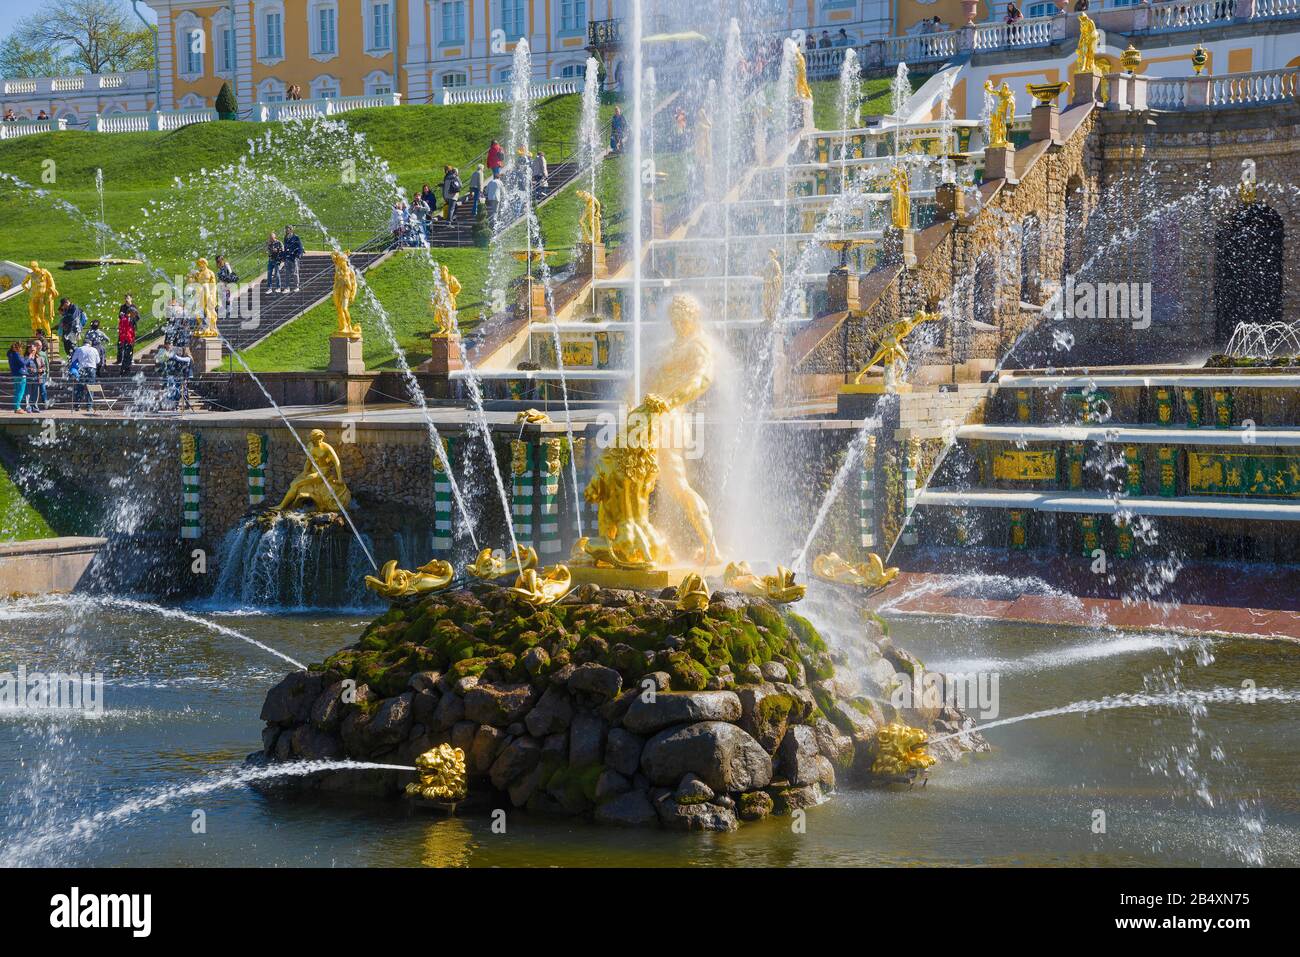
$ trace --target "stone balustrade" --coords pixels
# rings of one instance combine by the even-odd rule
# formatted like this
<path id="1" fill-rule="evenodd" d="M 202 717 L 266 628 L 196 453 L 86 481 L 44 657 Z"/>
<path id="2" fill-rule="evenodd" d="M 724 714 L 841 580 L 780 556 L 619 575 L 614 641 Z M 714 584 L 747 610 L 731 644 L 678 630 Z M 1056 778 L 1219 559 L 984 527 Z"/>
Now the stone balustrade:
<path id="1" fill-rule="evenodd" d="M 154 85 L 153 72 L 148 70 L 138 70 L 120 73 L 72 75 L 68 76 L 29 78 L 11 78 L 0 81 L 0 91 L 6 101 L 31 98 L 44 99 L 61 95 L 92 94 L 103 92 L 140 92 L 151 91 Z"/>
<path id="2" fill-rule="evenodd" d="M 434 102 L 439 105 L 480 104 L 491 104 L 509 102 L 512 94 L 512 83 L 479 86 L 445 87 L 434 94 Z M 555 96 L 575 94 L 582 92 L 583 81 L 581 78 L 559 78 L 532 83 L 529 90 L 529 99 L 534 100 L 543 99 Z"/>
<path id="3" fill-rule="evenodd" d="M 1122 110 L 1128 109 L 1172 111 L 1235 108 L 1293 101 L 1300 95 L 1300 66 L 1244 73 L 1167 78 L 1152 78 L 1120 74 L 1111 78 L 1113 92 L 1107 108 Z"/>
<path id="4" fill-rule="evenodd" d="M 253 119 L 263 122 L 321 118 L 341 114 L 352 110 L 400 105 L 402 94 L 394 93 L 263 102 L 256 103 L 253 109 Z"/>
<path id="5" fill-rule="evenodd" d="M 216 120 L 218 116 L 216 110 L 211 108 L 160 111 L 132 111 L 95 115 L 89 122 L 89 131 L 113 133 L 156 131 L 172 131 L 191 124 Z"/>
<path id="6" fill-rule="evenodd" d="M 8 122 L 0 124 L 0 140 L 4 140 L 39 133 L 64 130 L 68 127 L 66 118 L 61 118 L 42 120 L 22 120 L 15 122 Z"/>

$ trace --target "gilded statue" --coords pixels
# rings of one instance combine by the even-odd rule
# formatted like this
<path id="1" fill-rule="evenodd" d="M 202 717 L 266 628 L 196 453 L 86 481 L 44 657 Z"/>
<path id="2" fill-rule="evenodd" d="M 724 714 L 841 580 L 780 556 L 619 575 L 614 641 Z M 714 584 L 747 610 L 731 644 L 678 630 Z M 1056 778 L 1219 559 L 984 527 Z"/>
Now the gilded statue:
<path id="1" fill-rule="evenodd" d="M 872 774 L 884 777 L 902 777 L 910 780 L 921 774 L 936 763 L 936 759 L 924 751 L 929 736 L 925 731 L 899 723 L 891 723 L 877 732 L 878 751 L 871 768 Z"/>
<path id="2" fill-rule="evenodd" d="M 886 567 L 880 556 L 873 552 L 868 554 L 866 562 L 855 565 L 841 558 L 835 551 L 827 554 L 819 555 L 815 558 L 812 567 L 813 572 L 817 577 L 830 582 L 872 588 L 882 587 L 890 582 L 899 574 L 898 567 Z"/>
<path id="3" fill-rule="evenodd" d="M 1077 48 L 1075 73 L 1086 73 L 1093 72 L 1096 68 L 1096 54 L 1099 37 L 1096 26 L 1086 13 L 1081 13 L 1078 18 L 1079 36 Z"/>
<path id="4" fill-rule="evenodd" d="M 890 173 L 889 186 L 891 197 L 891 224 L 895 229 L 903 230 L 911 227 L 910 197 L 910 179 L 906 168 L 901 164 L 893 167 Z"/>
<path id="5" fill-rule="evenodd" d="M 796 97 L 802 100 L 810 101 L 814 98 L 807 79 L 807 68 L 805 56 L 797 44 L 793 44 L 794 81 Z"/>
<path id="6" fill-rule="evenodd" d="M 692 295 L 676 295 L 670 302 L 669 315 L 676 338 L 665 357 L 647 376 L 648 391 L 662 398 L 667 405 L 660 424 L 660 433 L 678 437 L 687 433 L 686 409 L 711 387 L 715 372 L 713 349 L 701 323 L 701 305 Z M 658 471 L 665 490 L 682 509 L 696 536 L 699 548 L 695 556 L 695 563 L 709 565 L 721 561 L 708 508 L 703 498 L 690 485 L 687 474 L 684 448 L 678 447 L 679 443 L 660 444 L 657 451 Z"/>
<path id="7" fill-rule="evenodd" d="M 697 113 L 695 125 L 694 156 L 701 170 L 710 168 L 712 160 L 712 149 L 711 140 L 712 120 L 706 107 L 702 104 Z"/>
<path id="8" fill-rule="evenodd" d="M 31 261 L 29 265 L 30 270 L 21 283 L 21 288 L 29 291 L 28 311 L 31 329 L 33 334 L 52 339 L 52 325 L 56 310 L 56 303 L 59 294 L 52 273 L 39 265 L 38 261 Z"/>
<path id="9" fill-rule="evenodd" d="M 454 804 L 464 800 L 468 792 L 467 772 L 464 751 L 445 743 L 421 754 L 415 760 L 419 780 L 407 784 L 405 791 L 407 795 L 437 802 Z"/>
<path id="10" fill-rule="evenodd" d="M 195 261 L 196 269 L 186 278 L 194 287 L 197 298 L 195 311 L 201 327 L 194 334 L 200 337 L 209 338 L 218 336 L 217 319 L 217 276 L 210 268 L 206 258 L 199 258 Z"/>
<path id="11" fill-rule="evenodd" d="M 388 560 L 381 569 L 378 577 L 367 575 L 364 580 L 365 586 L 383 598 L 390 600 L 418 597 L 448 587 L 454 578 L 454 567 L 448 562 L 435 559 L 413 572 L 398 568 L 397 560 Z"/>
<path id="12" fill-rule="evenodd" d="M 433 314 L 433 337 L 444 338 L 450 336 L 456 327 L 455 319 L 458 298 L 463 286 L 444 263 L 440 268 L 440 276 L 443 293 L 434 295 L 432 302 Z"/>
<path id="13" fill-rule="evenodd" d="M 679 584 L 676 591 L 676 605 L 679 610 L 689 612 L 702 612 L 708 609 L 711 596 L 709 590 L 702 577 L 696 573 L 688 573 Z"/>
<path id="14" fill-rule="evenodd" d="M 883 368 L 886 388 L 893 388 L 902 382 L 909 356 L 902 344 L 906 337 L 920 324 L 939 319 L 939 314 L 917 310 L 912 318 L 901 320 L 892 324 L 887 331 L 881 345 L 854 380 L 857 385 L 872 367 L 878 364 Z"/>
<path id="15" fill-rule="evenodd" d="M 334 267 L 332 299 L 336 314 L 337 326 L 332 338 L 344 338 L 357 339 L 361 338 L 361 329 L 358 323 L 353 321 L 350 314 L 350 307 L 356 296 L 358 286 L 355 272 L 350 262 L 348 253 L 335 251 L 331 255 Z"/>
<path id="16" fill-rule="evenodd" d="M 536 568 L 538 564 L 538 556 L 532 546 L 516 546 L 513 559 L 508 564 L 504 552 L 487 548 L 481 550 L 473 563 L 466 566 L 466 572 L 477 578 L 491 580 L 506 576 L 513 570 L 523 571 Z"/>
<path id="17" fill-rule="evenodd" d="M 779 314 L 784 284 L 783 267 L 780 255 L 776 248 L 770 248 L 769 253 L 769 260 L 767 274 L 763 281 L 762 298 L 763 317 L 770 323 L 775 322 Z"/>
<path id="18" fill-rule="evenodd" d="M 548 424 L 552 422 L 551 418 L 547 413 L 533 408 L 520 411 L 516 416 L 516 424 Z"/>
<path id="19" fill-rule="evenodd" d="M 585 552 L 598 562 L 623 568 L 644 569 L 670 560 L 671 554 L 662 537 L 650 522 L 649 501 L 659 475 L 655 438 L 660 420 L 671 408 L 663 399 L 652 393 L 629 416 L 629 420 L 644 423 L 644 427 L 629 431 L 626 441 L 620 441 L 605 449 L 584 492 L 584 500 L 598 505 L 597 522 L 599 536 L 586 539 Z"/>
<path id="20" fill-rule="evenodd" d="M 1014 94 L 1008 83 L 1004 81 L 999 88 L 995 89 L 991 81 L 986 81 L 984 87 L 986 93 L 993 95 L 996 100 L 990 115 L 990 148 L 1006 148 L 1009 144 L 1008 136 L 1014 119 L 1015 104 Z"/>
<path id="21" fill-rule="evenodd" d="M 343 479 L 340 460 L 333 447 L 326 442 L 324 431 L 315 428 L 309 435 L 308 454 L 303 469 L 291 484 L 283 499 L 275 510 L 280 511 L 301 503 L 310 503 L 313 511 L 328 512 L 345 509 L 351 501 L 351 494 Z"/>
<path id="22" fill-rule="evenodd" d="M 577 190 L 576 195 L 584 204 L 584 210 L 580 219 L 580 225 L 583 244 L 599 244 L 603 242 L 602 221 L 602 207 L 600 201 L 590 192 L 583 190 Z"/>
<path id="23" fill-rule="evenodd" d="M 723 573 L 724 583 L 729 587 L 747 594 L 765 598 L 776 603 L 787 603 L 800 600 L 806 592 L 806 586 L 796 583 L 794 572 L 783 566 L 778 566 L 776 574 L 761 576 L 754 573 L 747 562 L 742 561 L 737 563 L 729 563 Z"/>
<path id="24" fill-rule="evenodd" d="M 572 586 L 572 578 L 569 570 L 564 564 L 557 564 L 548 569 L 525 568 L 521 571 L 514 584 L 509 590 L 512 595 L 529 604 L 540 607 L 554 603 L 568 593 Z"/>

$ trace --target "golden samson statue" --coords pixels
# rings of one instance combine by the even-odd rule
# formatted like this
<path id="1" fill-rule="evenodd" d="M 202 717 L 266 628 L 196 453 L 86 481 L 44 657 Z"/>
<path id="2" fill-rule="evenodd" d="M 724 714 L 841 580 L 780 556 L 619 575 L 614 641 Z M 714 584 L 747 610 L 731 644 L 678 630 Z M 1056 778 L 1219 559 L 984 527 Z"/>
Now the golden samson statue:
<path id="1" fill-rule="evenodd" d="M 201 328 L 196 330 L 195 335 L 205 338 L 218 337 L 217 316 L 217 277 L 208 264 L 206 258 L 200 258 L 195 261 L 196 268 L 187 278 L 194 288 L 196 296 L 196 312 Z"/>
<path id="2" fill-rule="evenodd" d="M 52 329 L 57 300 L 59 294 L 52 273 L 39 265 L 38 261 L 30 261 L 28 275 L 22 280 L 21 288 L 29 291 L 28 311 L 32 333 L 48 339 L 53 337 Z"/>
<path id="3" fill-rule="evenodd" d="M 358 286 L 355 272 L 351 264 L 347 253 L 336 251 L 330 254 L 334 265 L 332 300 L 336 312 L 337 328 L 332 337 L 356 339 L 361 337 L 361 329 L 358 323 L 353 321 L 350 314 L 350 307 L 356 296 Z"/>

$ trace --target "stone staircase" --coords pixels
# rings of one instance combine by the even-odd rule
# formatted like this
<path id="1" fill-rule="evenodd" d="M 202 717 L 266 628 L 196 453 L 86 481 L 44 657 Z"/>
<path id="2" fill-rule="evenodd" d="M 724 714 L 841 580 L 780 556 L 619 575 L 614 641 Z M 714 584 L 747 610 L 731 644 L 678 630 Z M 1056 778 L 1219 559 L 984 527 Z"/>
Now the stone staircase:
<path id="1" fill-rule="evenodd" d="M 456 207 L 455 219 L 449 223 L 440 214 L 434 218 L 429 231 L 429 242 L 432 247 L 467 247 L 473 245 L 473 228 L 474 224 L 473 205 L 466 187 Z M 564 161 L 550 167 L 546 185 L 533 188 L 534 206 L 540 206 L 570 183 L 580 170 L 577 161 Z M 501 228 L 507 228 L 515 223 L 507 223 Z"/>

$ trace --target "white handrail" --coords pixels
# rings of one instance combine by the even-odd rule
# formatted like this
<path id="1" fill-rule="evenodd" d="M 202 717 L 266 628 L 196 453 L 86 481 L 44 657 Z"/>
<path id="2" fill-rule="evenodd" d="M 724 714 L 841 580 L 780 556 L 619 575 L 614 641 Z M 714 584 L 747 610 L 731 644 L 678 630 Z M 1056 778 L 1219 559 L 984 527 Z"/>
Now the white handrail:
<path id="1" fill-rule="evenodd" d="M 512 93 L 512 84 L 507 83 L 481 86 L 445 87 L 435 92 L 433 101 L 439 105 L 482 104 L 504 103 L 510 100 Z M 534 82 L 529 86 L 529 99 L 533 100 L 580 93 L 582 89 L 582 80 L 577 78 L 558 78 L 550 80 Z"/>

